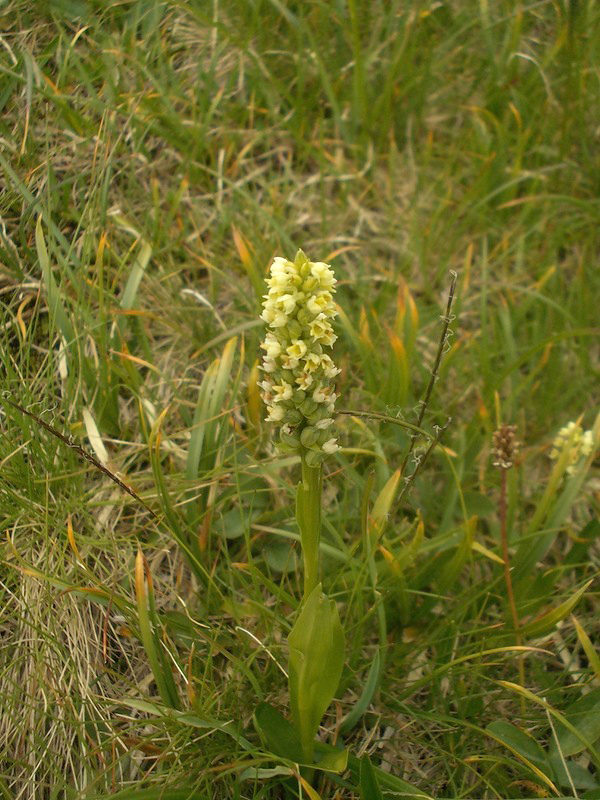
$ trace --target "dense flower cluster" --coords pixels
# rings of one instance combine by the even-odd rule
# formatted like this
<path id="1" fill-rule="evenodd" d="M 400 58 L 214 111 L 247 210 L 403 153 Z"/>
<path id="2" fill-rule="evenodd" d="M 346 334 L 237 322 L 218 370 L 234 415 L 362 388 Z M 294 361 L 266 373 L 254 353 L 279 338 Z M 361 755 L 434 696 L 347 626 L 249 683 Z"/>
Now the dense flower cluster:
<path id="1" fill-rule="evenodd" d="M 567 473 L 574 474 L 577 468 L 579 460 L 583 457 L 587 457 L 592 451 L 594 445 L 593 432 L 590 430 L 583 432 L 578 422 L 571 421 L 559 431 L 553 443 L 553 447 L 550 453 L 550 458 L 557 459 L 564 453 L 567 448 L 569 453 Z"/>
<path id="2" fill-rule="evenodd" d="M 317 466 L 327 454 L 335 452 L 339 447 L 329 431 L 336 398 L 332 380 L 339 372 L 329 355 L 323 352 L 323 347 L 331 347 L 337 338 L 331 324 L 337 314 L 333 300 L 334 287 L 336 282 L 332 269 L 324 262 L 311 262 L 300 249 L 293 262 L 281 257 L 275 258 L 270 270 L 270 278 L 266 280 L 269 290 L 264 302 L 261 317 L 270 328 L 261 346 L 265 351 L 262 367 L 264 378 L 259 384 L 268 412 L 267 421 L 281 423 L 280 439 L 283 446 L 290 451 L 302 453 L 310 466 Z"/>

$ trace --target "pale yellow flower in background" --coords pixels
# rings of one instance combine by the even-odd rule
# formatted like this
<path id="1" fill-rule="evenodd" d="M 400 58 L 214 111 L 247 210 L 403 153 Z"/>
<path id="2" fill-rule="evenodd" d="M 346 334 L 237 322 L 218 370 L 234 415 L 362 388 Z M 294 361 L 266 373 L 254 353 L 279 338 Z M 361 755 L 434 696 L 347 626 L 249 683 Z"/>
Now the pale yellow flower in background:
<path id="1" fill-rule="evenodd" d="M 552 449 L 550 453 L 550 458 L 557 460 L 566 454 L 568 464 L 566 471 L 570 476 L 576 473 L 583 458 L 589 456 L 592 452 L 594 445 L 594 436 L 593 431 L 589 430 L 583 432 L 579 422 L 571 421 L 560 429 L 554 440 Z"/>

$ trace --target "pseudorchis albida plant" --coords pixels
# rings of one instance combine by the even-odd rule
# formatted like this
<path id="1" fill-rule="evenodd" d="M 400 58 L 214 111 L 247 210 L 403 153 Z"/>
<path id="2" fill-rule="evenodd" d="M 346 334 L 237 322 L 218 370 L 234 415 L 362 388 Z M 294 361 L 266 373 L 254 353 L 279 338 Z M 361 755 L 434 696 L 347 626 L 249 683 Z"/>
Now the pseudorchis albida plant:
<path id="1" fill-rule="evenodd" d="M 344 636 L 336 604 L 323 594 L 319 580 L 319 545 L 321 521 L 322 463 L 326 456 L 340 449 L 331 430 L 336 395 L 332 381 L 340 371 L 324 348 L 331 348 L 337 338 L 331 325 L 337 314 L 333 298 L 336 280 L 330 266 L 322 262 L 311 262 L 300 249 L 293 262 L 277 256 L 271 265 L 261 317 L 270 327 L 261 346 L 265 351 L 262 366 L 263 378 L 259 384 L 268 413 L 267 420 L 280 424 L 279 445 L 284 451 L 298 453 L 303 473 L 297 489 L 296 517 L 301 536 L 304 571 L 304 595 L 299 614 L 288 638 L 289 652 L 289 687 L 292 718 L 300 739 L 304 760 L 310 764 L 314 758 L 314 741 L 321 719 L 337 690 L 344 662 Z"/>

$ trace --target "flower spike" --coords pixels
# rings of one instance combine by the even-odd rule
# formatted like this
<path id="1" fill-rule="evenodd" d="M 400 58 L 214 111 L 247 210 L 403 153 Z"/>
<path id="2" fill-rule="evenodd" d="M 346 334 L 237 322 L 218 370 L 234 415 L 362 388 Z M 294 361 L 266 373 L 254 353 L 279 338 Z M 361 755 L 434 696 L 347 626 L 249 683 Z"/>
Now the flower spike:
<path id="1" fill-rule="evenodd" d="M 322 262 L 311 262 L 300 249 L 293 262 L 277 256 L 271 265 L 261 317 L 267 324 L 269 329 L 261 346 L 265 351 L 261 369 L 265 375 L 259 384 L 268 412 L 267 421 L 281 423 L 280 444 L 285 450 L 301 454 L 310 466 L 318 466 L 326 455 L 339 449 L 336 440 L 329 432 L 336 397 L 332 381 L 340 371 L 323 348 L 332 346 L 337 338 L 333 330 L 332 321 L 337 315 L 333 298 L 336 280 L 330 266 Z"/>

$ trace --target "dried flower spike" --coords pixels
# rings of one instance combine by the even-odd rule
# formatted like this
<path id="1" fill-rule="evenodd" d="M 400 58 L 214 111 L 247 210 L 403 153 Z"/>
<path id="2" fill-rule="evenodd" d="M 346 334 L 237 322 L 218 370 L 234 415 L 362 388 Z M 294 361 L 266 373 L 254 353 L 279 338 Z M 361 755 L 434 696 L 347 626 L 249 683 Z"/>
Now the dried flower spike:
<path id="1" fill-rule="evenodd" d="M 323 348 L 332 346 L 336 339 L 331 322 L 337 315 L 333 299 L 336 280 L 330 266 L 322 262 L 311 262 L 300 249 L 293 262 L 281 257 L 276 257 L 270 269 L 270 277 L 266 281 L 269 291 L 264 297 L 262 318 L 270 328 L 261 346 L 265 351 L 261 369 L 266 374 L 259 384 L 268 413 L 266 420 L 281 423 L 280 443 L 286 450 L 302 454 L 309 466 L 318 466 L 326 455 L 339 449 L 335 439 L 329 433 L 336 397 L 332 380 L 340 371 Z"/>
<path id="2" fill-rule="evenodd" d="M 493 455 L 494 459 L 493 464 L 503 469 L 509 469 L 513 465 L 515 456 L 518 452 L 519 443 L 516 438 L 516 426 L 503 424 L 499 428 L 493 435 Z"/>

